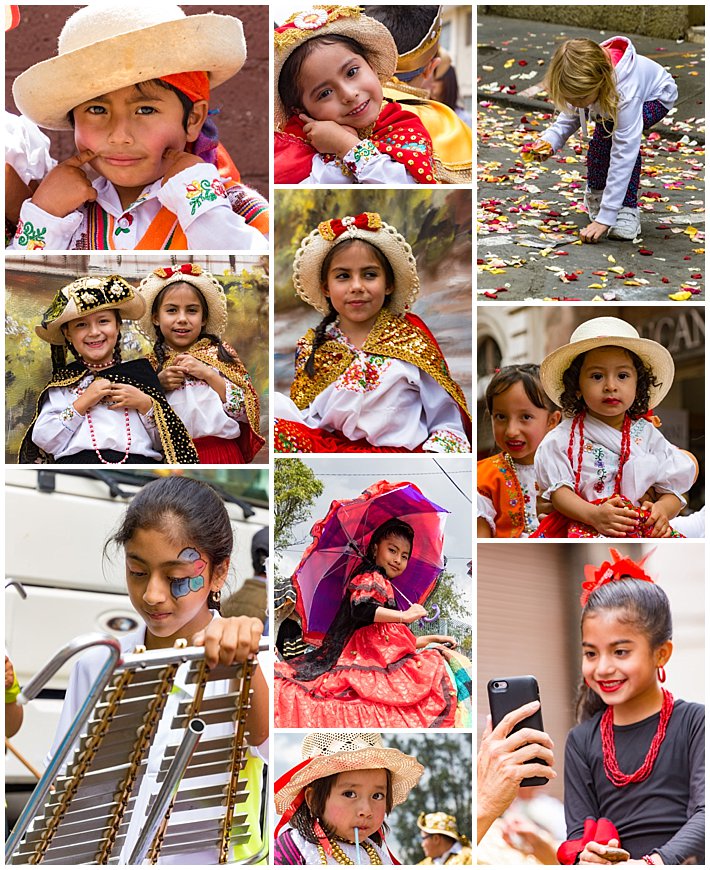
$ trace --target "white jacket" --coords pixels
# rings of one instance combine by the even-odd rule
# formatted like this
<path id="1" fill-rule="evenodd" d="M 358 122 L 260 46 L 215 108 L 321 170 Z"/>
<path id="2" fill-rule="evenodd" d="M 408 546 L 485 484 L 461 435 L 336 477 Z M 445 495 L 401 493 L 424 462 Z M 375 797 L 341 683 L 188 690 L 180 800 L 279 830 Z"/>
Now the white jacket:
<path id="1" fill-rule="evenodd" d="M 627 37 L 616 36 L 600 44 L 605 48 L 617 48 L 624 52 L 614 69 L 619 100 L 617 122 L 613 130 L 610 164 L 600 210 L 596 220 L 604 225 L 613 226 L 623 202 L 640 148 L 643 129 L 642 107 L 645 102 L 658 100 L 670 110 L 678 97 L 677 87 L 670 73 L 655 61 L 637 54 L 631 41 Z M 550 143 L 555 151 L 561 148 L 569 137 L 581 126 L 586 133 L 585 111 L 593 118 L 601 113 L 600 106 L 593 104 L 586 109 L 574 110 L 571 106 L 569 112 L 561 112 L 556 120 L 541 137 Z"/>

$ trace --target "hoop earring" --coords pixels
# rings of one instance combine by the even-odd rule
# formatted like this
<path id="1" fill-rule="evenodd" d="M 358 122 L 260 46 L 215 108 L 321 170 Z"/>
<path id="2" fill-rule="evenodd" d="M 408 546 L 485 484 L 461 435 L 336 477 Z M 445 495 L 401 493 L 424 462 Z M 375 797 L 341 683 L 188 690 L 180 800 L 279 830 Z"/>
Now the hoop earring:
<path id="1" fill-rule="evenodd" d="M 213 602 L 218 603 L 221 601 L 221 590 L 217 590 L 212 592 L 212 598 Z"/>
<path id="2" fill-rule="evenodd" d="M 657 673 L 658 679 L 660 683 L 665 683 L 666 679 L 666 674 L 665 669 L 662 665 L 657 668 Z"/>

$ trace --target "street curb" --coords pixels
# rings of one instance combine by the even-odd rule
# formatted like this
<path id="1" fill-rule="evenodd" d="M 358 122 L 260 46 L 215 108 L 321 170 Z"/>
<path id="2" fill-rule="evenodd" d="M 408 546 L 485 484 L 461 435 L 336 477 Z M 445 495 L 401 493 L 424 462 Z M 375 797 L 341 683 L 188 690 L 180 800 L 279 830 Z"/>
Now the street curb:
<path id="1" fill-rule="evenodd" d="M 477 102 L 489 101 L 531 112 L 542 112 L 553 115 L 556 109 L 549 103 L 503 93 L 492 94 L 478 90 L 477 95 Z M 693 135 L 665 128 L 657 128 L 657 132 L 661 133 L 663 138 L 673 141 L 680 141 L 682 137 L 687 135 L 699 144 L 705 146 L 705 133 L 694 132 Z"/>

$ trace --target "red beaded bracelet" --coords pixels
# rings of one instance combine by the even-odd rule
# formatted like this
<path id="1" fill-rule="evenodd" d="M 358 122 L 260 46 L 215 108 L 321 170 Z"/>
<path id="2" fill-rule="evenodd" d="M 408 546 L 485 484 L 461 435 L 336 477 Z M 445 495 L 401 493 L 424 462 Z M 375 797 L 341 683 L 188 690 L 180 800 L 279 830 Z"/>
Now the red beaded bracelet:
<path id="1" fill-rule="evenodd" d="M 648 855 L 643 855 L 642 860 L 646 863 L 652 865 L 656 864 L 655 863 L 652 858 Z"/>

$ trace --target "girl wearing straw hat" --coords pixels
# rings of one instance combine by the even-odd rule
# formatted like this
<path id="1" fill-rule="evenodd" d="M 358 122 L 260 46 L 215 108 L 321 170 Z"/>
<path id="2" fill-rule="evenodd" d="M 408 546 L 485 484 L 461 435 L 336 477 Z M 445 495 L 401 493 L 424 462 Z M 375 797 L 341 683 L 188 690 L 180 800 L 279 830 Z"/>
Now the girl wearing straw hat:
<path id="1" fill-rule="evenodd" d="M 59 290 L 35 331 L 39 337 L 51 345 L 53 373 L 50 381 L 39 397 L 35 419 L 24 436 L 19 455 L 19 463 L 52 462 L 62 463 L 143 464 L 168 463 L 193 464 L 199 461 L 192 441 L 185 427 L 168 403 L 158 379 L 146 359 L 122 362 L 120 329 L 123 318 L 136 320 L 144 314 L 145 303 L 132 286 L 117 274 L 106 277 L 81 277 Z M 66 363 L 67 347 L 76 358 L 71 364 Z"/>
<path id="2" fill-rule="evenodd" d="M 154 344 L 154 352 L 149 358 L 171 405 L 185 425 L 194 441 L 202 464 L 236 464 L 250 462 L 265 443 L 259 432 L 259 400 L 248 373 L 235 351 L 222 341 L 227 325 L 227 303 L 224 290 L 215 277 L 195 263 L 157 269 L 141 282 L 139 290 L 147 308 L 138 327 Z"/>
<path id="3" fill-rule="evenodd" d="M 697 467 L 693 459 L 666 440 L 652 422 L 651 411 L 666 396 L 672 385 L 675 365 L 669 351 L 655 341 L 640 338 L 635 328 L 617 317 L 598 317 L 581 324 L 574 332 L 569 343 L 547 356 L 540 367 L 540 378 L 546 393 L 565 413 L 565 419 L 542 440 L 535 456 L 535 470 L 543 498 L 550 498 L 555 509 L 542 522 L 532 537 L 678 537 L 669 524 L 686 503 L 683 495 L 694 482 Z M 649 501 L 647 494 L 652 488 L 658 496 L 654 504 Z"/>
<path id="4" fill-rule="evenodd" d="M 69 17 L 59 38 L 57 55 L 29 68 L 14 81 L 13 94 L 19 110 L 42 128 L 74 131 L 77 153 L 50 171 L 29 200 L 24 202 L 12 247 L 23 250 L 145 249 L 266 250 L 268 246 L 263 234 L 268 231 L 268 203 L 256 193 L 239 184 L 239 174 L 224 148 L 219 145 L 215 126 L 207 117 L 211 90 L 237 73 L 247 57 L 241 21 L 233 17 L 210 13 L 187 16 L 176 4 L 111 2 L 85 6 Z"/>
<path id="5" fill-rule="evenodd" d="M 404 802 L 425 769 L 415 758 L 395 749 L 386 748 L 379 732 L 334 732 L 314 732 L 305 736 L 302 747 L 302 761 L 278 780 L 274 785 L 276 810 L 283 815 L 275 831 L 274 863 L 278 865 L 375 864 L 385 865 L 397 863 L 385 845 L 386 817 L 394 807 Z M 279 833 L 287 823 L 289 828 Z"/>
<path id="6" fill-rule="evenodd" d="M 383 102 L 383 86 L 395 73 L 398 57 L 395 42 L 385 26 L 366 15 L 356 6 L 317 6 L 293 15 L 274 33 L 275 165 L 275 182 L 309 184 L 437 184 L 431 138 L 419 119 L 396 102 Z"/>
<path id="7" fill-rule="evenodd" d="M 461 387 L 452 379 L 439 345 L 421 320 L 407 311 L 420 290 L 416 264 L 410 245 L 395 228 L 385 223 L 377 213 L 368 213 L 324 221 L 303 240 L 294 260 L 293 280 L 296 293 L 324 316 L 318 326 L 299 340 L 296 355 L 296 374 L 291 389 L 291 399 L 275 394 L 275 451 L 280 452 L 470 452 L 470 416 Z"/>

